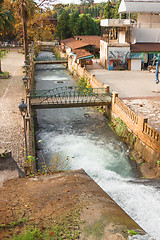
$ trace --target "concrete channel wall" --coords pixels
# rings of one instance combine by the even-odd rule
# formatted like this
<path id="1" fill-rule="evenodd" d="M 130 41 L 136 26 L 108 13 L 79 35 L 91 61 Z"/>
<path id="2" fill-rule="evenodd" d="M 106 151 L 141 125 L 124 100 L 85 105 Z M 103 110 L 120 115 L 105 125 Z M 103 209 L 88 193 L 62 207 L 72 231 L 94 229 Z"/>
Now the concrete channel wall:
<path id="1" fill-rule="evenodd" d="M 160 159 L 160 133 L 158 132 L 152 127 L 148 124 L 148 119 L 143 117 L 144 116 L 137 115 L 119 98 L 118 97 L 118 93 L 113 93 L 111 111 L 110 113 L 112 117 L 118 117 L 125 123 L 131 133 L 132 132 L 134 136 L 135 134 L 136 140 L 134 144 L 134 150 L 138 152 L 139 157 L 148 162 L 150 168 L 155 168 L 155 176 L 159 177 L 160 175 L 160 166 L 158 162 Z M 95 76 L 91 74 L 84 68 L 83 68 L 78 64 L 74 62 L 69 58 L 68 59 L 68 70 L 75 76 L 82 77 L 94 88 L 103 87 L 107 88 L 107 92 L 109 92 L 109 86 L 104 86 Z"/>
<path id="2" fill-rule="evenodd" d="M 111 111 L 112 117 L 118 116 L 126 125 L 131 132 L 135 135 L 136 139 L 135 143 L 134 144 L 134 149 L 138 154 L 138 159 L 142 158 L 141 162 L 143 165 L 143 161 L 147 162 L 150 169 L 154 169 L 154 173 L 155 177 L 160 177 L 160 167 L 159 163 L 160 159 L 160 133 L 158 132 L 146 122 L 149 120 L 141 115 L 137 115 L 126 105 L 125 105 L 123 101 L 118 98 L 118 93 L 113 93 Z"/>
<path id="3" fill-rule="evenodd" d="M 36 169 L 35 147 L 34 130 L 34 121 L 31 107 L 30 100 L 30 90 L 32 89 L 34 82 L 35 65 L 34 62 L 34 47 L 33 43 L 30 47 L 29 62 L 29 68 L 26 75 L 27 75 L 28 79 L 26 89 L 26 95 L 27 111 L 27 115 L 25 119 L 26 131 L 27 142 L 28 150 L 28 156 L 26 156 L 26 161 L 24 167 L 25 173 L 28 174 L 35 171 Z"/>

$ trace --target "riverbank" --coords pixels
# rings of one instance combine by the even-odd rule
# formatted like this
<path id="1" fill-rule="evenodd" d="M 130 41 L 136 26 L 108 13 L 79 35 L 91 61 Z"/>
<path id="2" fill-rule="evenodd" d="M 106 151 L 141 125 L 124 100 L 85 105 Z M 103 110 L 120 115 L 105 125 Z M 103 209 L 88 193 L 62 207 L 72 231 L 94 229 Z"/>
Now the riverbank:
<path id="1" fill-rule="evenodd" d="M 28 234 L 32 229 L 36 229 L 36 239 L 63 239 L 100 240 L 105 239 L 116 240 L 120 239 L 123 240 L 128 239 L 128 236 L 134 234 L 147 234 L 106 194 L 83 170 L 78 170 L 52 174 L 54 175 L 39 176 L 7 181 L 0 190 L 0 239 L 12 239 L 14 235 L 22 235 L 27 228 Z M 146 239 L 150 239 L 146 235 Z"/>

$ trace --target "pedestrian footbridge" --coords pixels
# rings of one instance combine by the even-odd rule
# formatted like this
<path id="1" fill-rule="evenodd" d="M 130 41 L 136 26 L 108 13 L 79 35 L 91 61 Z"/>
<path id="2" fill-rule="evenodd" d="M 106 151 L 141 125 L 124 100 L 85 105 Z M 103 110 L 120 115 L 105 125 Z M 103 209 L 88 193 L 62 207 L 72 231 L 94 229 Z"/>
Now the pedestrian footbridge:
<path id="1" fill-rule="evenodd" d="M 74 86 L 67 86 L 65 87 L 60 87 L 52 89 L 40 90 L 31 90 L 30 93 L 30 101 L 31 107 L 36 109 L 55 108 L 65 108 L 80 107 L 99 106 L 103 106 L 107 105 L 111 103 L 111 97 L 112 97 L 111 93 L 107 93 L 105 88 L 89 88 Z"/>
<path id="2" fill-rule="evenodd" d="M 33 63 L 38 64 L 68 64 L 68 60 L 54 60 L 50 61 L 36 61 Z"/>

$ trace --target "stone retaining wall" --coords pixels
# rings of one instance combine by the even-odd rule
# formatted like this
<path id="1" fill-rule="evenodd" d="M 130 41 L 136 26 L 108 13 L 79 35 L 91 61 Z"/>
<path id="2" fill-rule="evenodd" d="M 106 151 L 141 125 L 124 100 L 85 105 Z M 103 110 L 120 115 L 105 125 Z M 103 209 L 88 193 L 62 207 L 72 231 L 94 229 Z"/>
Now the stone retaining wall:
<path id="1" fill-rule="evenodd" d="M 136 115 L 133 111 L 118 98 L 118 94 L 117 93 L 113 93 L 112 102 L 112 110 L 111 108 L 112 116 L 117 116 L 124 122 L 129 129 L 136 137 L 136 141 L 134 145 L 134 150 L 138 152 L 139 158 L 149 163 L 150 168 L 155 169 L 155 175 L 159 177 L 160 175 L 160 166 L 158 162 L 159 160 L 160 162 L 160 133 L 158 132 L 147 123 L 148 119 L 140 115 Z"/>

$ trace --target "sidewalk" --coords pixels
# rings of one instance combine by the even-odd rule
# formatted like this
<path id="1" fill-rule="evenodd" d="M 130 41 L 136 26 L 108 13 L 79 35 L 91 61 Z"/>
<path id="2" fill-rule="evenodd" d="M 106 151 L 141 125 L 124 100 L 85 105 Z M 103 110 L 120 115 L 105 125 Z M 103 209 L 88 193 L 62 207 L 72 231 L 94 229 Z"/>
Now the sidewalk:
<path id="1" fill-rule="evenodd" d="M 92 67 L 87 68 L 90 74 L 94 74 L 97 79 L 101 82 L 110 86 L 110 90 L 111 92 L 115 91 L 118 92 L 119 97 L 123 100 L 125 104 L 129 106 L 132 110 L 138 114 L 142 115 L 146 118 L 148 118 L 148 123 L 154 128 L 160 132 L 160 93 L 151 92 L 155 89 L 155 73 L 153 73 L 146 71 L 109 71 L 105 69 L 101 69 L 101 66 L 97 67 L 98 63 L 92 65 Z M 160 82 L 158 85 L 158 89 L 160 92 Z"/>
<path id="2" fill-rule="evenodd" d="M 24 85 L 22 80 L 23 74 L 24 76 L 22 67 L 24 64 L 24 55 L 18 53 L 18 49 L 11 49 L 11 51 L 1 60 L 2 64 L 2 71 L 6 71 L 10 73 L 11 77 L 8 79 L 0 79 L 0 149 L 5 149 L 8 151 L 12 151 L 12 155 L 20 167 L 23 166 L 25 146 L 24 143 L 24 135 L 23 120 L 18 107 L 21 102 L 21 99 L 25 97 L 25 90 Z"/>

